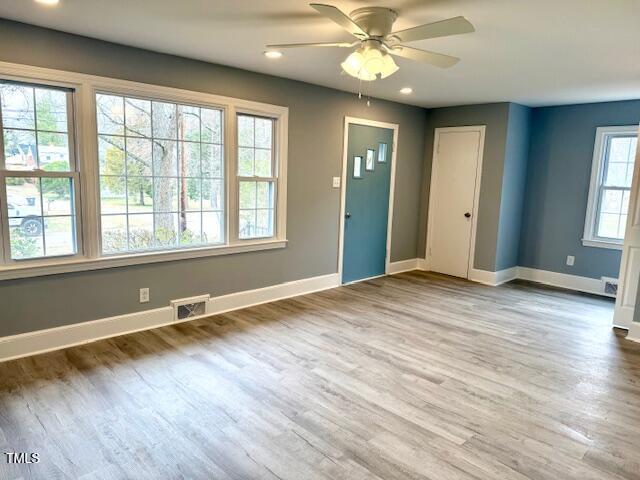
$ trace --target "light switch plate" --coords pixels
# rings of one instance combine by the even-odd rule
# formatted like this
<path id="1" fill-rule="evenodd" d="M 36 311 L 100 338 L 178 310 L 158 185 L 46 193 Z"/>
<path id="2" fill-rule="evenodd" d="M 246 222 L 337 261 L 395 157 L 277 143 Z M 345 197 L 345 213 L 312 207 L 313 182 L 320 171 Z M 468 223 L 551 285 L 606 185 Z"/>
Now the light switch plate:
<path id="1" fill-rule="evenodd" d="M 575 260 L 575 256 L 567 256 L 566 263 L 567 266 L 574 266 Z"/>
<path id="2" fill-rule="evenodd" d="M 341 178 L 339 177 L 333 177 L 333 179 L 332 184 L 333 188 L 340 188 L 341 180 Z"/>
<path id="3" fill-rule="evenodd" d="M 141 288 L 139 291 L 139 302 L 142 303 L 148 303 L 150 299 L 150 289 L 148 288 Z"/>

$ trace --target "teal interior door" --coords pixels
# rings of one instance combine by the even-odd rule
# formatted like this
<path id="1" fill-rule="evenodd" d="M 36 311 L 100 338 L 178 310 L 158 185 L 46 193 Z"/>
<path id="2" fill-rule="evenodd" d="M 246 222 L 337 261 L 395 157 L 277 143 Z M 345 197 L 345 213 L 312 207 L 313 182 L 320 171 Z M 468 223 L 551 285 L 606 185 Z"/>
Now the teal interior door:
<path id="1" fill-rule="evenodd" d="M 349 124 L 348 134 L 347 165 L 343 254 L 343 284 L 385 274 L 385 267 L 387 240 L 393 135 L 394 131 L 390 129 L 352 124 Z"/>

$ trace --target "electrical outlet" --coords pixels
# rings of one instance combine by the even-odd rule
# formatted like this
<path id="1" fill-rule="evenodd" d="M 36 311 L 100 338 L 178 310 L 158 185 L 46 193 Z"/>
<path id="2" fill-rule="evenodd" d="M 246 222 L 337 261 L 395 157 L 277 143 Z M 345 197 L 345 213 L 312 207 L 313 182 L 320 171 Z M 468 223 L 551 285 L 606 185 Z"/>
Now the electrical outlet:
<path id="1" fill-rule="evenodd" d="M 575 256 L 567 256 L 566 263 L 567 266 L 574 266 L 575 260 Z"/>
<path id="2" fill-rule="evenodd" d="M 341 178 L 339 177 L 333 177 L 332 184 L 333 188 L 340 188 L 341 180 Z"/>
<path id="3" fill-rule="evenodd" d="M 139 291 L 139 302 L 142 303 L 148 303 L 150 299 L 150 289 L 148 288 L 141 288 Z"/>

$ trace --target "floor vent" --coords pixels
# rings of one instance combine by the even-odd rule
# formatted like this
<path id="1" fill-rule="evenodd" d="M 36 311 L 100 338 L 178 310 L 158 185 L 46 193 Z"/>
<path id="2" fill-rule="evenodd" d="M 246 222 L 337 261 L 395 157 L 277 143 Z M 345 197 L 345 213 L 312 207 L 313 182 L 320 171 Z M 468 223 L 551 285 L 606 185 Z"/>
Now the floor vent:
<path id="1" fill-rule="evenodd" d="M 602 277 L 601 280 L 603 284 L 603 292 L 605 295 L 614 297 L 617 295 L 618 285 L 618 279 L 606 277 Z"/>
<path id="2" fill-rule="evenodd" d="M 172 300 L 171 304 L 174 310 L 174 321 L 192 319 L 202 317 L 207 314 L 207 305 L 209 301 L 209 295 L 203 295 L 201 296 Z"/>

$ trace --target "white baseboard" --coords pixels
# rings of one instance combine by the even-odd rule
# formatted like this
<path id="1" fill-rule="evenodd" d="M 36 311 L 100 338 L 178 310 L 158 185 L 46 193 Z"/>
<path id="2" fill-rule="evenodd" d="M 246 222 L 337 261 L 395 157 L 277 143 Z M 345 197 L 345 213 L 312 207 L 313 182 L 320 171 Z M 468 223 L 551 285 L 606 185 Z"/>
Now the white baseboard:
<path id="1" fill-rule="evenodd" d="M 429 271 L 430 269 L 430 264 L 428 259 L 418 258 L 417 261 L 417 269 L 420 270 L 425 271 Z"/>
<path id="2" fill-rule="evenodd" d="M 592 278 L 573 275 L 549 271 L 534 269 L 526 267 L 518 267 L 518 278 L 548 285 L 588 293 L 599 295 L 604 295 L 603 288 L 601 280 Z"/>
<path id="3" fill-rule="evenodd" d="M 287 282 L 280 284 L 257 289 L 239 292 L 211 298 L 207 307 L 207 315 L 213 315 L 248 307 L 320 291 L 340 286 L 339 274 L 335 273 L 296 281 Z"/>
<path id="4" fill-rule="evenodd" d="M 31 332 L 0 338 L 0 362 L 88 343 L 107 338 L 155 328 L 181 322 L 174 320 L 174 312 L 171 306 L 106 318 L 65 326 Z M 340 286 L 339 274 L 335 273 L 257 289 L 230 294 L 211 298 L 207 304 L 206 315 L 212 315 L 332 288 Z M 589 293 L 602 294 L 602 286 L 600 280 L 522 267 L 515 267 L 497 272 L 491 272 L 474 269 L 470 272 L 470 280 L 494 286 L 519 278 L 545 284 Z M 412 259 L 389 264 L 389 275 L 413 270 L 428 270 L 428 265 L 425 259 Z M 640 323 L 632 323 L 627 339 L 640 342 Z"/>
<path id="5" fill-rule="evenodd" d="M 518 278 L 518 272 L 517 267 L 510 268 L 494 272 L 477 269 L 471 269 L 468 276 L 469 280 L 491 286 L 497 286 L 515 279 Z"/>
<path id="6" fill-rule="evenodd" d="M 424 259 L 413 258 L 415 259 L 411 259 L 400 261 L 390 263 L 388 269 L 387 274 L 391 275 L 411 271 L 420 269 L 419 266 L 419 261 Z"/>
<path id="7" fill-rule="evenodd" d="M 628 330 L 633 323 L 633 319 L 635 311 L 635 307 L 625 306 L 618 306 L 615 310 L 613 321 L 614 327 L 620 328 Z"/>
<path id="8" fill-rule="evenodd" d="M 59 327 L 0 338 L 0 362 L 88 343 L 107 338 L 150 329 L 190 320 L 174 320 L 174 311 L 171 306 L 160 308 Z M 207 304 L 206 315 L 216 314 L 336 287 L 340 285 L 339 275 L 335 273 L 281 284 L 258 289 L 235 293 L 211 298 Z"/>
<path id="9" fill-rule="evenodd" d="M 638 322 L 632 322 L 629 327 L 628 334 L 627 333 L 626 339 L 637 343 L 640 343 L 640 323 Z"/>
<path id="10" fill-rule="evenodd" d="M 0 362 L 22 357 L 43 353 L 72 346 L 88 343 L 102 339 L 148 329 L 155 328 L 173 323 L 173 308 L 166 307 L 111 317 L 64 326 L 41 330 L 0 338 Z"/>

